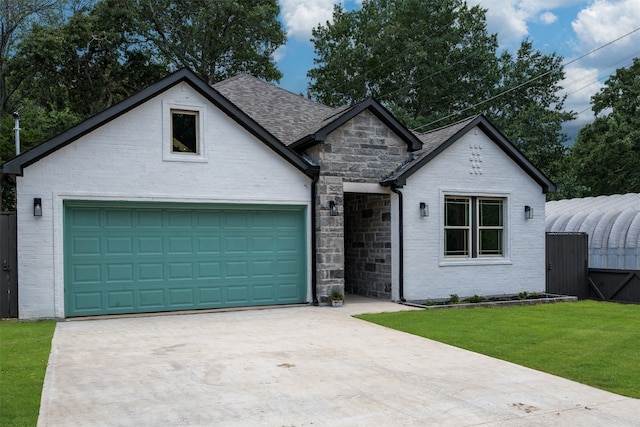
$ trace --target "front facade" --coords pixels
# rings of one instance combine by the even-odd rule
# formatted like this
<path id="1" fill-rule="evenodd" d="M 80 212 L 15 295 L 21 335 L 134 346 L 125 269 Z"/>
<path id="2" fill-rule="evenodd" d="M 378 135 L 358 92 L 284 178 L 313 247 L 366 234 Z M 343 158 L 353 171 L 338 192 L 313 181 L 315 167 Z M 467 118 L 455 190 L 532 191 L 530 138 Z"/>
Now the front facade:
<path id="1" fill-rule="evenodd" d="M 354 106 L 333 110 L 245 75 L 210 87 L 184 69 L 129 99 L 4 164 L 2 172 L 15 180 L 17 195 L 19 275 L 19 314 L 21 318 L 64 317 L 284 304 L 323 303 L 334 285 L 353 293 L 394 300 L 416 300 L 461 295 L 487 295 L 544 290 L 544 193 L 554 186 L 481 116 L 422 136 L 409 132 L 379 103 L 368 99 Z M 525 205 L 536 214 L 525 220 Z"/>

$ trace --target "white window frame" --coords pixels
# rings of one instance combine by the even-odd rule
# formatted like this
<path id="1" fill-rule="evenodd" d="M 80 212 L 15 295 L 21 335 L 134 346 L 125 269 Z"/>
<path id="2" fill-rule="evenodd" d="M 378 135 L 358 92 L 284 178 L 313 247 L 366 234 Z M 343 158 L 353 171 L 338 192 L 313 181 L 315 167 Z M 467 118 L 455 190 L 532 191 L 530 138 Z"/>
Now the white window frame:
<path id="1" fill-rule="evenodd" d="M 441 212 L 439 224 L 440 233 L 439 256 L 439 266 L 445 266 L 491 264 L 512 264 L 510 257 L 511 250 L 511 235 L 510 231 L 512 227 L 509 215 L 510 209 L 510 205 L 512 197 L 510 193 L 498 192 L 451 190 L 440 190 L 440 194 Z M 468 229 L 469 255 L 445 255 L 445 241 L 446 237 L 445 228 L 446 198 L 465 198 L 470 200 L 469 210 L 470 222 Z M 479 217 L 478 200 L 485 199 L 494 200 L 499 199 L 503 201 L 502 250 L 502 254 L 479 255 Z M 475 249 L 473 246 L 472 235 L 474 226 L 476 230 L 476 236 Z M 471 219 L 473 211 L 471 204 L 476 202 L 475 218 Z M 496 227 L 482 227 L 486 229 L 491 229 Z M 476 257 L 472 256 L 475 251 Z"/>
<path id="2" fill-rule="evenodd" d="M 204 105 L 178 103 L 173 102 L 163 101 L 163 161 L 193 162 L 207 162 L 206 149 L 206 140 L 205 135 L 206 117 L 205 115 L 206 109 Z M 193 114 L 197 116 L 196 124 L 197 140 L 197 153 L 188 152 L 184 153 L 173 151 L 173 127 L 172 129 L 173 115 L 175 112 Z"/>

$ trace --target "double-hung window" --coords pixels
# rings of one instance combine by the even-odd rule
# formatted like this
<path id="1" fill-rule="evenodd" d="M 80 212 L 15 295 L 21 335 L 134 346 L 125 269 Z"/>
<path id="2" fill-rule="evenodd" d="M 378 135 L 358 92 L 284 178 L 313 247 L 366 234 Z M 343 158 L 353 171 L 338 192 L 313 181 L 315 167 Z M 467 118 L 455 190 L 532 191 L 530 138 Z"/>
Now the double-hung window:
<path id="1" fill-rule="evenodd" d="M 505 224 L 504 220 L 505 198 L 445 196 L 444 251 L 445 257 L 459 258 L 504 257 Z"/>

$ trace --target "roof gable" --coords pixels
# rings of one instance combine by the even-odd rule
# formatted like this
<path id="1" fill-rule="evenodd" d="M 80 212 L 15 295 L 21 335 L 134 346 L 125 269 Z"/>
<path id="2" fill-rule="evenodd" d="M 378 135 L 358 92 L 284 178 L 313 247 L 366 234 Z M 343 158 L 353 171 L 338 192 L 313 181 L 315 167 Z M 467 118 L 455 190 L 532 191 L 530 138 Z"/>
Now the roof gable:
<path id="1" fill-rule="evenodd" d="M 400 187 L 405 185 L 407 179 L 475 127 L 480 129 L 528 175 L 541 186 L 543 193 L 556 192 L 556 185 L 537 168 L 500 132 L 481 114 L 461 121 L 417 136 L 424 145 L 422 150 L 418 152 L 408 161 L 391 174 L 383 179 L 380 185 Z"/>
<path id="2" fill-rule="evenodd" d="M 146 102 L 178 84 L 183 82 L 188 84 L 214 105 L 291 164 L 307 175 L 312 176 L 317 173 L 316 168 L 307 163 L 296 153 L 290 149 L 244 112 L 188 69 L 184 68 L 174 73 L 105 110 L 71 128 L 59 135 L 6 162 L 2 167 L 2 173 L 9 175 L 22 175 L 24 168 L 73 142 Z"/>
<path id="3" fill-rule="evenodd" d="M 379 102 L 372 98 L 368 98 L 351 107 L 343 107 L 336 109 L 334 113 L 306 130 L 305 134 L 301 134 L 295 142 L 289 146 L 297 151 L 301 151 L 307 148 L 325 140 L 328 134 L 332 132 L 365 110 L 369 110 L 373 114 L 399 136 L 407 145 L 409 152 L 416 151 L 422 148 L 422 142 L 385 108 Z"/>

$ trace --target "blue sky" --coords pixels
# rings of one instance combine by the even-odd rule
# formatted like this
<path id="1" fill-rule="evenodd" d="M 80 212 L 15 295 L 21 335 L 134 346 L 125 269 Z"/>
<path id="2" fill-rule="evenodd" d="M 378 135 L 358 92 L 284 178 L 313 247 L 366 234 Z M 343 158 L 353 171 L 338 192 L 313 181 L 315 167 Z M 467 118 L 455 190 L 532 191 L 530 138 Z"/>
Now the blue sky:
<path id="1" fill-rule="evenodd" d="M 498 34 L 500 47 L 514 53 L 525 37 L 531 38 L 535 48 L 545 53 L 557 53 L 565 58 L 565 62 L 571 61 L 640 27 L 640 0 L 466 0 L 469 5 L 479 5 L 487 10 L 487 25 L 489 32 Z M 279 86 L 295 93 L 305 93 L 308 84 L 307 71 L 313 67 L 314 51 L 310 41 L 312 28 L 331 19 L 333 4 L 340 3 L 348 10 L 360 7 L 361 0 L 278 0 L 281 7 L 281 19 L 288 36 L 287 44 L 276 52 L 277 63 L 284 76 Z M 580 117 L 566 128 L 567 132 L 573 134 L 575 130 L 593 119 L 589 106 L 590 97 L 602 87 L 607 78 L 618 68 L 630 66 L 634 57 L 640 57 L 640 30 L 565 67 L 566 78 L 563 84 L 567 98 L 564 108 L 580 113 Z"/>

